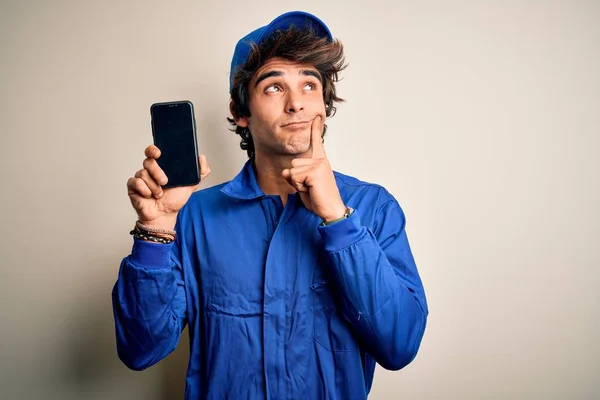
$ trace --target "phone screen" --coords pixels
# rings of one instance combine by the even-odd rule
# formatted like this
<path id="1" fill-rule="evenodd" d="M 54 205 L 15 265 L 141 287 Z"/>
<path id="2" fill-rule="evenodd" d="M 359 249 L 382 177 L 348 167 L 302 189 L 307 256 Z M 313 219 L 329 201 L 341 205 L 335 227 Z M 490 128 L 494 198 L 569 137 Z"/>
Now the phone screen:
<path id="1" fill-rule="evenodd" d="M 154 143 L 161 151 L 161 155 L 157 161 L 159 165 L 167 176 L 168 182 L 164 187 L 195 185 L 200 181 L 200 175 L 197 149 L 193 105 L 189 101 L 174 102 L 153 104 L 151 108 L 152 124 Z"/>

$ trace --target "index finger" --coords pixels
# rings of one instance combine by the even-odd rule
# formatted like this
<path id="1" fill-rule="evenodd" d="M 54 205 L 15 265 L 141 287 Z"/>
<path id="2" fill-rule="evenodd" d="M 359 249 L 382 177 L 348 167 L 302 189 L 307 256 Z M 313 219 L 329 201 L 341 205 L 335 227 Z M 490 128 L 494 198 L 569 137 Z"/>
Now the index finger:
<path id="1" fill-rule="evenodd" d="M 156 159 L 160 157 L 161 153 L 160 149 L 157 146 L 153 145 L 149 145 L 145 150 L 145 156 L 148 158 L 152 158 Z"/>
<path id="2" fill-rule="evenodd" d="M 324 125 L 322 116 L 318 114 L 318 116 L 314 118 L 311 127 L 311 138 L 312 158 L 325 158 L 325 149 L 324 149 L 322 136 L 323 132 L 323 127 Z"/>

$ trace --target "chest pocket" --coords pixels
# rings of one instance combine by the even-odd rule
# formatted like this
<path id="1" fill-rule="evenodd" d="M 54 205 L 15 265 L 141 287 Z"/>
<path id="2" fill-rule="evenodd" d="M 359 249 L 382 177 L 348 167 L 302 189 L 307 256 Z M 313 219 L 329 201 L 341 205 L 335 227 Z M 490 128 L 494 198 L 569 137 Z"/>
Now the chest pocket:
<path id="1" fill-rule="evenodd" d="M 314 271 L 317 278 L 311 286 L 311 291 L 313 303 L 314 323 L 314 340 L 324 348 L 330 351 L 358 351 L 358 343 L 352 332 L 349 324 L 345 321 L 340 312 L 339 304 L 336 300 L 335 288 L 332 285 L 329 280 L 323 277 L 317 277 L 317 270 Z"/>

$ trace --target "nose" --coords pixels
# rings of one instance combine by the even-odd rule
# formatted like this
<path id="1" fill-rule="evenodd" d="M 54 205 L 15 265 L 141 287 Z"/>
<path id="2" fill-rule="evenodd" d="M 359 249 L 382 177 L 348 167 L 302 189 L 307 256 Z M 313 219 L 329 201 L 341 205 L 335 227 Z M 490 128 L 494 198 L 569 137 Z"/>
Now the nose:
<path id="1" fill-rule="evenodd" d="M 286 113 L 297 113 L 303 109 L 302 94 L 297 91 L 288 90 L 287 94 L 286 103 Z"/>

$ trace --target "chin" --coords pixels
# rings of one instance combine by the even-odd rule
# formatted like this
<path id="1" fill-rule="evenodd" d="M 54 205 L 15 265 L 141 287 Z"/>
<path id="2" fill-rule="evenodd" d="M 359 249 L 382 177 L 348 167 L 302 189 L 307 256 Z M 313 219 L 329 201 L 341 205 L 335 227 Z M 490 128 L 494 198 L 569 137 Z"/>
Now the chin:
<path id="1" fill-rule="evenodd" d="M 309 152 L 310 148 L 310 144 L 303 140 L 303 141 L 294 142 L 290 143 L 283 144 L 282 149 L 282 153 L 286 155 L 296 155 L 296 156 L 305 154 L 305 153 Z"/>

